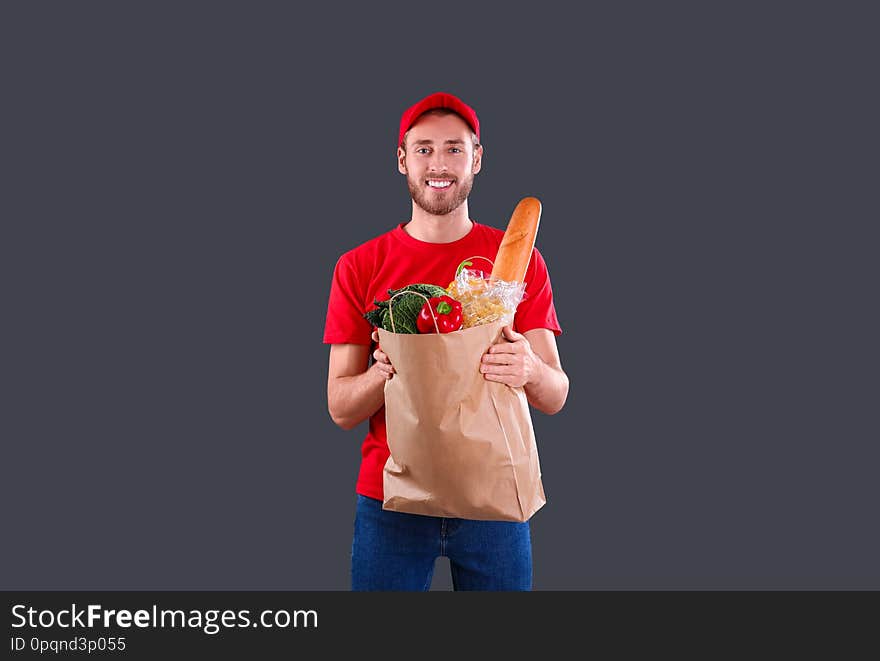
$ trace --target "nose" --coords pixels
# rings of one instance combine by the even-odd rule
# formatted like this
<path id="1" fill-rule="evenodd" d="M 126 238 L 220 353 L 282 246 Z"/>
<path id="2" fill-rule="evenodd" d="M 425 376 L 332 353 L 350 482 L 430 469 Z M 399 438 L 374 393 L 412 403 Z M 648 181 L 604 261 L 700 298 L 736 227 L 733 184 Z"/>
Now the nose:
<path id="1" fill-rule="evenodd" d="M 439 173 L 448 171 L 448 166 L 446 162 L 445 156 L 442 152 L 442 150 L 437 150 L 431 157 L 428 168 L 430 172 Z"/>

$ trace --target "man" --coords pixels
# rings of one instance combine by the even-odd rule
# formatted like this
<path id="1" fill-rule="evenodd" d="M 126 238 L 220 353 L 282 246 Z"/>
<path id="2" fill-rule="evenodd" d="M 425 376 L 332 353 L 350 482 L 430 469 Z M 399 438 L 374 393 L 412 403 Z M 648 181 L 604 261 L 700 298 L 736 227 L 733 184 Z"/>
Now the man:
<path id="1" fill-rule="evenodd" d="M 397 155 L 398 170 L 406 177 L 412 201 L 412 219 L 342 255 L 334 269 L 323 342 L 329 344 L 328 406 L 331 419 L 343 429 L 351 429 L 369 418 L 369 431 L 362 445 L 362 460 L 356 489 L 358 496 L 352 551 L 352 590 L 426 590 L 430 587 L 435 559 L 442 555 L 449 557 L 455 590 L 530 590 L 532 575 L 529 523 L 440 518 L 382 510 L 382 471 L 389 454 L 385 433 L 384 384 L 396 371 L 378 344 L 378 334 L 363 317 L 374 301 L 387 299 L 387 290 L 418 282 L 448 285 L 459 262 L 474 255 L 495 256 L 504 231 L 470 220 L 467 200 L 483 158 L 479 121 L 474 110 L 452 94 L 434 93 L 410 107 L 401 117 Z M 561 366 L 555 338 L 560 333 L 547 268 L 536 248 L 526 274 L 526 295 L 517 310 L 513 324 L 503 329 L 503 338 L 482 357 L 481 371 L 486 379 L 524 388 L 530 405 L 550 415 L 562 409 L 568 393 L 568 379 Z"/>

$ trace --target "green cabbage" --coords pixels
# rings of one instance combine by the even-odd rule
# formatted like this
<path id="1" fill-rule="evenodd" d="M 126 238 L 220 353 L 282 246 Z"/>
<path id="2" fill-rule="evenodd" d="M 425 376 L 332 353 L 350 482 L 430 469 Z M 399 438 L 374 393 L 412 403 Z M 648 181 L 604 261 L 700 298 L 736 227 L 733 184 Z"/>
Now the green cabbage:
<path id="1" fill-rule="evenodd" d="M 426 301 L 420 294 L 428 298 L 444 295 L 448 292 L 443 288 L 432 284 L 418 283 L 396 290 L 388 289 L 389 299 L 384 301 L 373 301 L 377 308 L 368 312 L 364 316 L 372 325 L 392 332 L 414 334 L 418 333 L 416 322 L 418 316 Z M 393 301 L 393 310 L 389 311 L 391 298 L 400 293 Z M 392 329 L 391 316 L 392 311 L 394 324 Z"/>

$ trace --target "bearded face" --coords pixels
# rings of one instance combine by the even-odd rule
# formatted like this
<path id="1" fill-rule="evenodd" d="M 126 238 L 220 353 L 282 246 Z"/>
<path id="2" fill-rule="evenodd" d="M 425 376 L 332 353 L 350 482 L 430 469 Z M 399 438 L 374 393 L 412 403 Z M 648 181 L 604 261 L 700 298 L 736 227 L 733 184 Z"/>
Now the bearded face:
<path id="1" fill-rule="evenodd" d="M 440 216 L 449 214 L 460 206 L 468 197 L 471 191 L 475 175 L 466 172 L 463 177 L 457 178 L 447 173 L 432 174 L 434 173 L 414 174 L 410 172 L 406 175 L 409 191 L 414 202 L 427 213 Z"/>
<path id="2" fill-rule="evenodd" d="M 398 153 L 400 171 L 406 174 L 409 191 L 415 204 L 429 214 L 440 216 L 449 214 L 457 209 L 467 200 L 472 188 L 475 174 L 480 168 L 481 147 L 474 145 L 473 133 L 465 121 L 455 114 L 438 115 L 426 114 L 415 123 L 405 137 L 406 150 Z"/>

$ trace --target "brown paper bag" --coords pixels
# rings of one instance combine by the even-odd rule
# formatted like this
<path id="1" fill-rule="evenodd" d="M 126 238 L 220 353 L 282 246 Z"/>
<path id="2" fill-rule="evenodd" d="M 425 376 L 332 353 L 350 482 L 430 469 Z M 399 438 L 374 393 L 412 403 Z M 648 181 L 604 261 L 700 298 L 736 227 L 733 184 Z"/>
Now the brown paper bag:
<path id="1" fill-rule="evenodd" d="M 537 449 L 528 403 L 523 389 L 487 381 L 479 370 L 482 354 L 501 337 L 502 321 L 445 334 L 394 334 L 379 328 L 380 345 L 395 368 L 395 375 L 385 383 L 385 412 L 388 443 L 391 455 L 384 466 L 384 509 L 426 515 L 485 520 L 526 521 L 546 502 L 541 479 Z"/>

